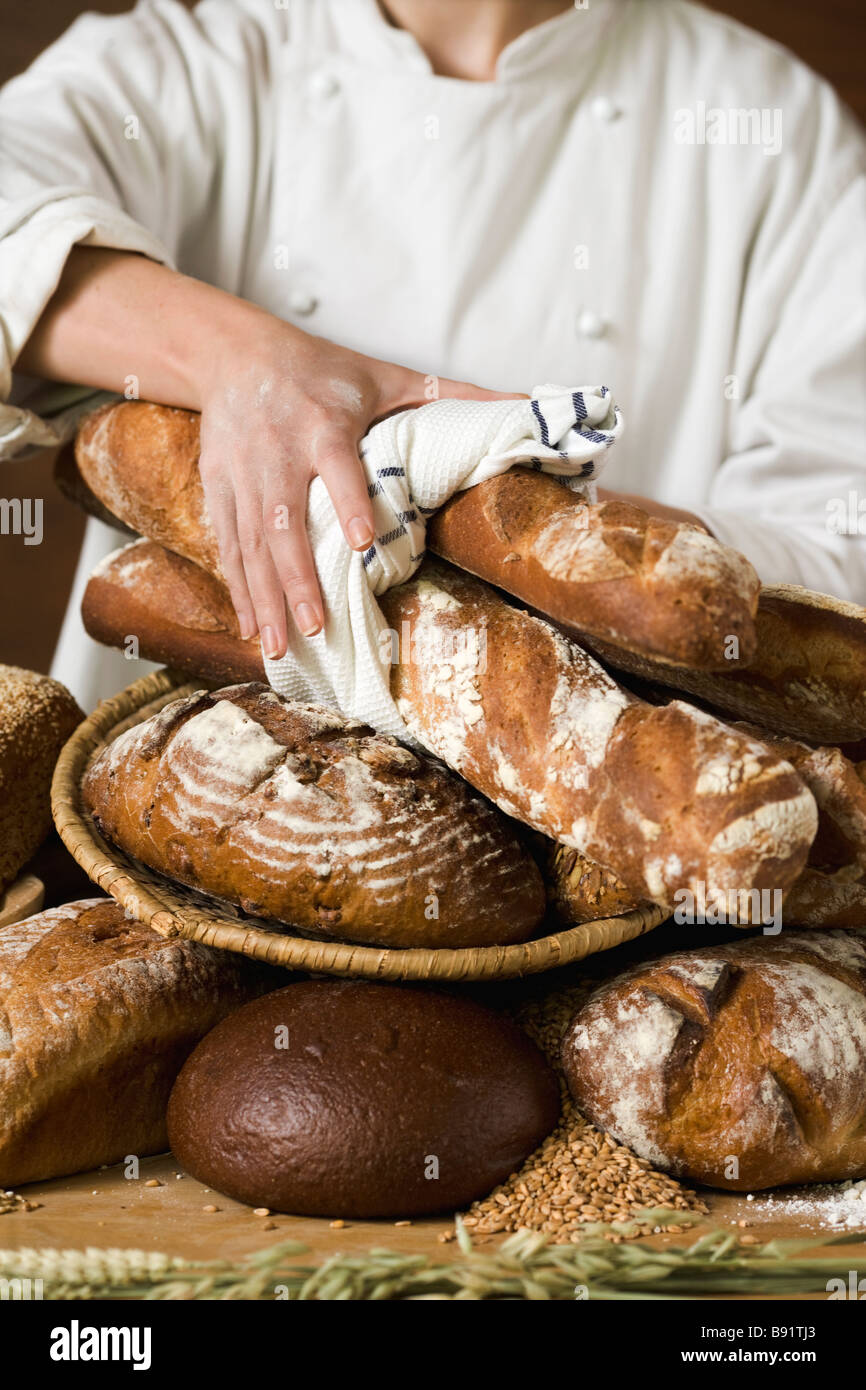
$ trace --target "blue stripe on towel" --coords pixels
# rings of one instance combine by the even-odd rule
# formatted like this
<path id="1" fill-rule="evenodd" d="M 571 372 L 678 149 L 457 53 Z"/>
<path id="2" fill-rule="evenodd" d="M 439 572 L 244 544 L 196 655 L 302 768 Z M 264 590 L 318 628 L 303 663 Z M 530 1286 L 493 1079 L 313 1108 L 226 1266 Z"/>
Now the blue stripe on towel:
<path id="1" fill-rule="evenodd" d="M 550 447 L 550 443 L 548 427 L 537 400 L 533 399 L 531 402 L 532 409 L 535 416 L 539 423 L 541 434 L 541 442 L 546 447 Z"/>

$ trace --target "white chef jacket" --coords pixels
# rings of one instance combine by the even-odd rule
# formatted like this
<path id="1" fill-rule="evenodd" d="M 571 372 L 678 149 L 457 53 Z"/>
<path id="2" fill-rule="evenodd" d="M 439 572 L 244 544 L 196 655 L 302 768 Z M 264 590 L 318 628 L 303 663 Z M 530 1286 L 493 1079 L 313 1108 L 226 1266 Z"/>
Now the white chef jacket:
<path id="1" fill-rule="evenodd" d="M 779 46 L 685 0 L 592 0 L 524 33 L 502 52 L 493 82 L 478 83 L 437 76 L 413 36 L 388 24 L 375 0 L 205 0 L 191 13 L 173 0 L 154 0 L 119 18 L 86 14 L 0 96 L 0 402 L 0 455 L 65 437 L 75 416 L 68 392 L 15 377 L 14 361 L 56 286 L 70 247 L 77 242 L 135 250 L 237 293 L 320 336 L 414 368 L 503 390 L 524 390 L 537 381 L 606 383 L 623 409 L 629 428 L 607 461 L 603 484 L 693 510 L 723 539 L 747 554 L 766 582 L 790 581 L 866 602 L 866 540 L 855 525 L 860 504 L 866 514 L 866 235 L 864 136 L 829 86 Z M 75 612 L 87 571 L 117 537 L 92 524 L 55 668 L 87 704 L 136 675 L 124 661 L 101 672 Z"/>

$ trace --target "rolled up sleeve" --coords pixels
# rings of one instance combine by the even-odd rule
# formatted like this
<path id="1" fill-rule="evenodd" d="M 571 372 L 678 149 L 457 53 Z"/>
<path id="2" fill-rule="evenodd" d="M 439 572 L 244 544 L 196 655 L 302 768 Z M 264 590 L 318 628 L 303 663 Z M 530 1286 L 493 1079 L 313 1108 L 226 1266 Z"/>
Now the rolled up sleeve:
<path id="1" fill-rule="evenodd" d="M 145 5 L 119 18 L 85 14 L 26 71 L 0 91 L 0 457 L 9 457 L 29 447 L 51 445 L 68 436 L 82 410 L 94 404 L 94 392 L 19 378 L 13 366 L 59 283 L 70 249 L 79 244 L 135 252 L 172 267 L 184 227 L 206 200 L 214 162 L 214 148 L 193 89 L 185 53 L 194 21 L 179 5 Z"/>

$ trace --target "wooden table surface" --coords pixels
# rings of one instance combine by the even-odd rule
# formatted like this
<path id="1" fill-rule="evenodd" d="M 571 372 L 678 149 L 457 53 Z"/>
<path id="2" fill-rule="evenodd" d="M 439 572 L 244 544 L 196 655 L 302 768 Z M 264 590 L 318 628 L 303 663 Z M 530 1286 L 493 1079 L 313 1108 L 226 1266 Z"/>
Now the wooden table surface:
<path id="1" fill-rule="evenodd" d="M 328 1221 L 282 1215 L 255 1216 L 251 1209 L 208 1189 L 189 1176 L 178 1178 L 179 1166 L 170 1154 L 142 1160 L 138 1180 L 126 1179 L 120 1166 L 24 1187 L 21 1194 L 42 1204 L 34 1211 L 17 1210 L 0 1216 L 0 1248 L 82 1248 L 92 1246 L 158 1251 L 191 1259 L 238 1258 L 278 1241 L 293 1239 L 308 1245 L 310 1254 L 298 1257 L 300 1263 L 318 1264 L 334 1253 L 360 1252 L 376 1246 L 407 1253 L 425 1253 L 438 1260 L 456 1259 L 457 1246 L 439 1238 L 454 1229 L 447 1217 L 414 1221 L 409 1226 L 389 1222 L 348 1222 L 335 1230 Z M 832 1253 L 822 1244 L 832 1233 L 814 1228 L 801 1218 L 775 1219 L 738 1194 L 711 1194 L 711 1214 L 687 1235 L 650 1237 L 655 1244 L 688 1243 L 706 1230 L 723 1226 L 759 1240 L 816 1234 L 816 1253 Z M 864 1203 L 863 1241 L 845 1246 L 839 1254 L 840 1272 L 845 1277 L 852 1254 L 866 1255 L 866 1207 Z M 494 1249 L 502 1237 L 476 1237 L 476 1247 Z M 158 1179 L 160 1186 L 146 1187 L 148 1179 Z M 218 1207 L 214 1213 L 203 1210 L 209 1204 Z M 737 1225 L 743 1219 L 750 1223 L 744 1230 Z"/>

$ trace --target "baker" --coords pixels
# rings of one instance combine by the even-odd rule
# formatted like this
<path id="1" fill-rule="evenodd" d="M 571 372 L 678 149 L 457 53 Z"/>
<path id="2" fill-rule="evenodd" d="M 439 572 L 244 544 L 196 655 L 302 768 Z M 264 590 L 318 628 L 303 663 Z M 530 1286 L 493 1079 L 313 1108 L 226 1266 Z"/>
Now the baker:
<path id="1" fill-rule="evenodd" d="M 84 16 L 0 97 L 0 452 L 7 456 L 62 440 L 105 390 L 202 411 L 202 478 L 242 631 L 261 631 L 265 651 L 282 652 L 290 620 L 310 635 L 322 626 L 321 601 L 303 520 L 310 477 L 322 476 L 352 548 L 370 545 L 372 516 L 356 447 L 375 418 L 441 396 L 525 392 L 534 381 L 608 382 L 629 421 L 605 471 L 606 487 L 651 501 L 654 512 L 696 519 L 749 556 L 766 582 L 789 581 L 863 602 L 866 597 L 866 545 L 855 529 L 827 525 L 835 501 L 864 492 L 864 139 L 830 88 L 783 51 L 735 23 L 679 0 L 594 0 L 590 7 L 552 0 L 206 0 L 191 12 L 174 0 L 157 0 L 121 17 Z M 129 681 L 128 664 L 90 643 L 77 617 L 81 590 L 95 563 L 118 543 L 115 533 L 91 521 L 54 668 L 86 707 Z M 708 110 L 773 112 L 773 141 L 746 138 L 767 123 L 729 119 L 725 144 L 683 137 Z M 271 524 L 281 506 L 289 525 Z"/>

